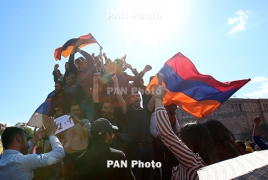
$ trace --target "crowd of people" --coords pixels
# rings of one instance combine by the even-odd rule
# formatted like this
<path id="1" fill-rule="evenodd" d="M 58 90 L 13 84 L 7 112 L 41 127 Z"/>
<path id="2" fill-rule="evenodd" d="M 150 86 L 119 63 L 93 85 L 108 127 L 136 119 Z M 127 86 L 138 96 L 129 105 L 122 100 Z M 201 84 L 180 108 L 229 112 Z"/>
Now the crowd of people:
<path id="1" fill-rule="evenodd" d="M 82 41 L 78 41 L 75 45 L 65 66 L 65 74 L 60 73 L 58 64 L 54 65 L 53 76 L 56 90 L 50 94 L 51 102 L 48 121 L 40 128 L 34 131 L 34 137 L 27 142 L 26 134 L 22 129 L 14 127 L 7 127 L 2 135 L 2 139 L 4 150 L 0 160 L 0 179 L 48 179 L 53 176 L 67 180 L 74 179 L 135 179 L 139 180 L 198 179 L 197 170 L 205 166 L 239 156 L 258 149 L 251 147 L 252 142 L 249 138 L 244 142 L 240 140 L 236 140 L 232 132 L 224 126 L 221 122 L 214 119 L 209 120 L 204 123 L 200 122 L 191 123 L 181 126 L 175 116 L 177 105 L 173 104 L 164 107 L 163 100 L 167 90 L 161 84 L 163 77 L 161 73 L 156 74 L 159 81 L 155 95 L 148 93 L 143 82 L 143 75 L 153 68 L 147 64 L 140 73 L 126 62 L 126 56 L 113 61 L 103 53 L 101 45 L 99 55 L 90 54 L 78 48 Z M 54 119 L 68 114 L 76 125 L 55 135 L 57 128 Z M 254 126 L 252 139 L 260 150 L 268 149 L 268 146 L 259 135 L 259 125 L 261 121 L 260 117 L 253 118 Z M 50 149 L 43 149 L 35 154 L 29 154 L 38 141 L 45 138 L 50 142 Z M 130 165 L 134 162 L 146 163 L 160 162 L 161 167 L 144 167 Z M 130 69 L 134 75 L 126 74 L 125 69 Z M 123 162 L 128 162 L 123 168 L 119 165 Z M 108 161 L 113 163 L 112 167 L 107 166 Z M 78 53 L 83 56 L 75 58 Z"/>

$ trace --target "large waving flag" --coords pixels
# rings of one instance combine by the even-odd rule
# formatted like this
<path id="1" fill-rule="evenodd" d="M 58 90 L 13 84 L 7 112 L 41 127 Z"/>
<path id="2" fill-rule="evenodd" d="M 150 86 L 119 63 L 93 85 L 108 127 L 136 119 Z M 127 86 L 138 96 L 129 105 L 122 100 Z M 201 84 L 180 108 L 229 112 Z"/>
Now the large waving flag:
<path id="1" fill-rule="evenodd" d="M 89 33 L 89 34 L 81 36 L 78 38 L 74 38 L 67 41 L 63 46 L 56 49 L 55 48 L 54 56 L 56 60 L 60 60 L 61 58 L 61 56 L 68 57 L 72 51 L 75 44 L 78 40 L 83 40 L 82 44 L 78 47 L 81 48 L 87 45 L 95 43 L 98 43 L 96 39 Z"/>
<path id="2" fill-rule="evenodd" d="M 198 118 L 204 118 L 208 116 L 215 110 L 224 102 L 229 98 L 238 90 L 248 82 L 250 81 L 250 79 L 240 80 L 228 82 L 220 82 L 215 79 L 209 75 L 204 75 L 199 73 L 192 62 L 186 57 L 182 53 L 178 53 L 167 61 L 164 66 L 160 71 L 163 75 L 163 79 L 162 86 L 165 86 L 167 89 L 167 93 L 162 101 L 166 105 L 172 104 L 172 103 L 176 104 L 189 113 Z M 147 87 L 148 91 L 152 92 L 158 82 L 156 75 L 150 82 Z"/>
<path id="3" fill-rule="evenodd" d="M 49 93 L 46 99 L 35 111 L 31 117 L 27 124 L 29 126 L 36 127 L 40 128 L 42 125 L 43 123 L 45 126 L 48 121 L 48 117 L 51 103 L 51 98 L 54 94 L 55 96 L 55 91 L 51 91 L 53 92 Z"/>

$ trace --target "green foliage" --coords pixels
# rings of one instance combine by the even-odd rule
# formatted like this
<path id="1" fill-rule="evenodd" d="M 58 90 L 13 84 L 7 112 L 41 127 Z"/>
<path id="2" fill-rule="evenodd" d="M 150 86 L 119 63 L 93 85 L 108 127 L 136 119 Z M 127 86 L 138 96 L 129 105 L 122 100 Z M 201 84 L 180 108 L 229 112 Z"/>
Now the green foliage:
<path id="1" fill-rule="evenodd" d="M 28 127 L 25 127 L 23 128 L 26 133 L 27 137 L 29 138 L 30 136 L 30 138 L 34 137 L 33 130 L 32 129 Z"/>

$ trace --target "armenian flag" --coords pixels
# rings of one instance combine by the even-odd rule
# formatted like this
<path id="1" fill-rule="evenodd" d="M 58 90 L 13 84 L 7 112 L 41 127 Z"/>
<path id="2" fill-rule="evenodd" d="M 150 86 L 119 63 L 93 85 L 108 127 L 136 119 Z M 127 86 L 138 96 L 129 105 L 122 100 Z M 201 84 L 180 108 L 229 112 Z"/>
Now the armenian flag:
<path id="1" fill-rule="evenodd" d="M 68 57 L 72 51 L 75 44 L 78 40 L 82 40 L 82 44 L 77 48 L 81 48 L 87 45 L 95 43 L 98 43 L 96 39 L 89 33 L 89 34 L 81 36 L 78 38 L 73 38 L 67 41 L 63 46 L 56 49 L 55 48 L 54 57 L 57 60 L 61 60 L 61 56 Z"/>
<path id="2" fill-rule="evenodd" d="M 54 94 L 55 96 L 55 91 L 51 91 L 53 92 L 49 93 L 46 99 L 35 111 L 28 122 L 27 125 L 34 127 L 35 127 L 42 128 L 40 127 L 44 124 L 45 126 L 47 121 L 48 123 L 48 117 L 50 109 L 51 102 L 51 98 Z"/>
<path id="3" fill-rule="evenodd" d="M 238 90 L 248 82 L 251 80 L 249 79 L 239 80 L 227 82 L 222 82 L 218 81 L 209 75 L 204 75 L 199 73 L 193 63 L 189 59 L 179 52 L 166 62 L 163 67 L 159 72 L 163 74 L 162 86 L 166 86 L 167 92 L 163 99 L 163 103 L 166 105 L 169 105 L 173 103 L 179 106 L 186 111 L 194 116 L 198 118 L 204 118 L 208 116 L 215 110 L 224 102 L 228 99 Z M 146 89 L 152 93 L 158 82 L 156 75 L 148 85 Z"/>

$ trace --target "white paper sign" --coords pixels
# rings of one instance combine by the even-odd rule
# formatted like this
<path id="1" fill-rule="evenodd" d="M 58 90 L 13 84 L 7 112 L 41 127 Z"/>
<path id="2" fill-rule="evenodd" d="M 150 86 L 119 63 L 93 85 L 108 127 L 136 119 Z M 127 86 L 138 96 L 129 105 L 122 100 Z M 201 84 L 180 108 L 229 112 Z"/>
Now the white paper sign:
<path id="1" fill-rule="evenodd" d="M 55 120 L 57 127 L 56 133 L 54 134 L 57 134 L 61 132 L 74 126 L 75 125 L 73 121 L 70 117 L 69 115 L 66 115 L 62 116 L 56 119 Z"/>

